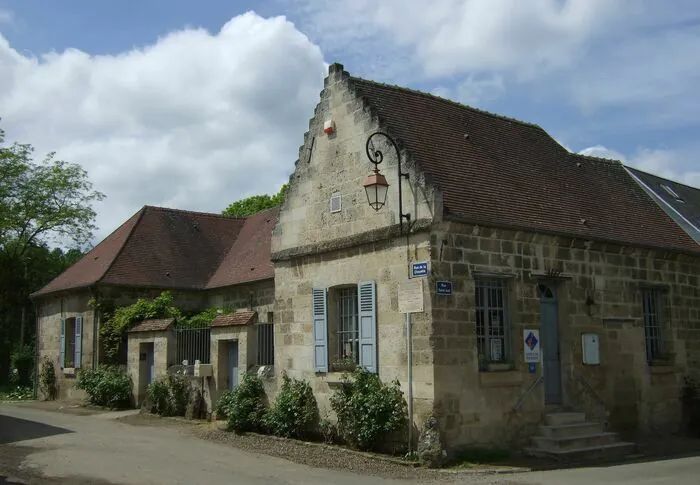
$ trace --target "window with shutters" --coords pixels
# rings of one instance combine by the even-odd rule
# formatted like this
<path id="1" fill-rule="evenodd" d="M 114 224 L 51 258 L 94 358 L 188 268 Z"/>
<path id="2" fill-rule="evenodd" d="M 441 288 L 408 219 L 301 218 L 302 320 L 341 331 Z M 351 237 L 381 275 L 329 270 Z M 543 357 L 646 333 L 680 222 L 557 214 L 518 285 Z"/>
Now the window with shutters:
<path id="1" fill-rule="evenodd" d="M 489 363 L 506 363 L 511 353 L 509 336 L 510 332 L 507 311 L 507 294 L 505 281 L 497 280 L 477 280 L 475 286 L 475 297 L 477 344 L 480 362 Z"/>
<path id="2" fill-rule="evenodd" d="M 75 368 L 75 357 L 76 341 L 75 337 L 76 333 L 76 318 L 65 318 L 65 324 L 64 355 L 64 368 Z"/>
<path id="3" fill-rule="evenodd" d="M 326 290 L 317 289 L 313 291 L 315 359 L 315 368 L 317 372 L 327 372 L 329 366 L 331 371 L 341 372 L 347 370 L 354 365 L 359 365 L 372 372 L 376 372 L 377 351 L 376 336 L 376 299 L 374 282 L 369 281 L 353 285 L 336 286 Z"/>

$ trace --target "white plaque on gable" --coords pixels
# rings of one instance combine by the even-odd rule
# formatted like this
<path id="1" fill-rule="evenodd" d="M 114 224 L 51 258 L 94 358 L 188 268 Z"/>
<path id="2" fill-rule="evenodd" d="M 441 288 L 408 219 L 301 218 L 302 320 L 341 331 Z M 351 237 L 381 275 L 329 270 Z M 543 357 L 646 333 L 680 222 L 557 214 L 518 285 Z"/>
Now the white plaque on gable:
<path id="1" fill-rule="evenodd" d="M 398 296 L 398 300 L 399 312 L 404 313 L 420 313 L 424 311 L 423 283 L 423 279 L 412 279 L 399 283 Z"/>

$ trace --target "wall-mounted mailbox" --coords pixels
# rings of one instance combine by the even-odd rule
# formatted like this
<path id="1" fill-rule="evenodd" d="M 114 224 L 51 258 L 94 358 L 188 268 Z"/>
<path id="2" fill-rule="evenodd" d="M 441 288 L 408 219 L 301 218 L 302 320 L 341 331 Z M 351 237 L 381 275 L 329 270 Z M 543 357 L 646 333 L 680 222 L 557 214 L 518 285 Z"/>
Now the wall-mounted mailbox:
<path id="1" fill-rule="evenodd" d="M 582 347 L 583 365 L 600 365 L 599 342 L 599 335 L 594 333 L 586 333 L 582 335 Z"/>

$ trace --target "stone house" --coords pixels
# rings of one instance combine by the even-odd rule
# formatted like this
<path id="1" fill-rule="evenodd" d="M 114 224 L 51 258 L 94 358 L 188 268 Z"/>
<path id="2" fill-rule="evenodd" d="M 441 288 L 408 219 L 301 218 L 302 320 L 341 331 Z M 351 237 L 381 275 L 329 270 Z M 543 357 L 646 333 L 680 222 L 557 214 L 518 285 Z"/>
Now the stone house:
<path id="1" fill-rule="evenodd" d="M 414 427 L 420 428 L 428 416 L 436 415 L 447 449 L 471 445 L 524 445 L 544 422 L 549 436 L 534 437 L 535 446 L 550 451 L 606 446 L 605 450 L 628 449 L 610 430 L 625 434 L 675 432 L 681 425 L 679 399 L 685 376 L 700 374 L 700 247 L 695 234 L 700 216 L 700 190 L 655 177 L 611 161 L 569 153 L 539 126 L 471 108 L 430 94 L 352 77 L 338 64 L 332 64 L 300 150 L 282 207 L 244 219 L 145 207 L 73 267 L 35 295 L 39 308 L 39 353 L 55 360 L 70 374 L 65 357 L 75 349 L 60 344 L 59 333 L 77 335 L 66 319 L 80 318 L 81 365 L 89 366 L 100 360 L 96 338 L 100 317 L 86 306 L 89 295 L 131 302 L 139 295 L 171 289 L 183 307 L 234 306 L 244 311 L 219 317 L 212 323 L 209 344 L 215 392 L 235 386 L 245 372 L 273 362 L 276 377 L 283 372 L 310 381 L 324 415 L 332 392 L 349 366 L 358 364 L 388 381 L 398 379 L 409 401 Z M 146 321 L 130 333 L 129 361 L 139 394 L 151 368 L 165 369 L 173 363 L 172 321 Z M 157 363 L 148 351 L 156 347 L 164 349 Z M 70 390 L 71 376 L 61 380 L 64 394 Z"/>
<path id="2" fill-rule="evenodd" d="M 224 365 L 242 374 L 250 367 L 261 364 L 272 364 L 273 350 L 272 326 L 274 295 L 273 270 L 269 254 L 271 232 L 277 210 L 269 210 L 247 218 L 234 218 L 218 215 L 146 206 L 136 213 L 71 267 L 32 296 L 37 306 L 37 363 L 47 357 L 54 362 L 58 376 L 59 397 L 65 399 L 81 398 L 82 393 L 74 389 L 76 369 L 91 368 L 104 361 L 99 344 L 100 312 L 89 302 L 112 302 L 116 307 L 131 304 L 141 297 L 154 297 L 166 290 L 172 292 L 176 306 L 186 311 L 199 311 L 213 307 L 238 309 L 254 315 L 241 322 L 254 345 L 259 337 L 265 346 L 263 354 L 243 354 L 234 369 L 219 358 L 217 346 L 210 355 L 212 366 Z M 122 365 L 128 366 L 134 380 L 137 399 L 141 398 L 146 385 L 154 376 L 165 373 L 169 366 L 179 363 L 178 352 L 173 340 L 173 322 L 142 322 L 132 330 L 130 347 L 123 345 Z M 230 380 L 227 373 L 216 369 L 222 377 L 215 384 L 214 392 Z"/>
<path id="3" fill-rule="evenodd" d="M 618 162 L 571 154 L 538 126 L 471 108 L 429 94 L 352 77 L 338 64 L 332 65 L 303 141 L 271 241 L 275 269 L 276 371 L 310 380 L 323 409 L 348 359 L 389 380 L 398 379 L 413 405 L 413 421 L 418 428 L 431 413 L 437 417 L 447 447 L 527 443 L 541 424 L 570 424 L 583 438 L 569 447 L 584 449 L 600 445 L 627 450 L 626 445 L 585 418 L 599 421 L 610 430 L 633 434 L 677 431 L 681 425 L 680 396 L 685 376 L 700 371 L 700 247 L 686 228 L 660 206 L 627 167 Z M 364 185 L 378 181 L 368 155 L 381 151 L 379 169 L 389 185 L 385 205 L 378 210 L 371 208 Z M 407 311 L 412 317 L 412 386 L 408 387 Z M 566 444 L 545 436 L 535 439 L 535 445 L 557 453 Z M 378 132 L 389 134 L 400 154 L 401 165 L 388 137 L 369 137 Z M 696 200 L 700 191 L 687 187 L 688 196 Z"/>

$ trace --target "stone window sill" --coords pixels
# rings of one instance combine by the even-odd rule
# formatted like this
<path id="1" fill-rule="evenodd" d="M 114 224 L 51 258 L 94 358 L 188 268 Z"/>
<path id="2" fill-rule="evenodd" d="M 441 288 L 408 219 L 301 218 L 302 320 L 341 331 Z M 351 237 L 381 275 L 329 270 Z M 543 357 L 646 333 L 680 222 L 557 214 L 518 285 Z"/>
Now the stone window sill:
<path id="1" fill-rule="evenodd" d="M 349 372 L 329 372 L 322 375 L 324 381 L 330 386 L 340 386 L 343 381 L 343 376 L 349 375 Z"/>
<path id="2" fill-rule="evenodd" d="M 76 375 L 76 368 L 71 368 L 73 367 L 69 368 L 64 368 L 63 367 L 62 372 L 65 377 L 75 377 Z"/>
<path id="3" fill-rule="evenodd" d="M 502 370 L 504 371 L 480 372 L 479 375 L 480 383 L 481 387 L 498 387 L 521 386 L 523 381 L 522 373 L 520 371 L 512 370 Z"/>

